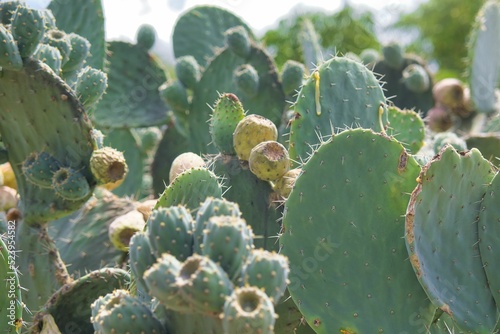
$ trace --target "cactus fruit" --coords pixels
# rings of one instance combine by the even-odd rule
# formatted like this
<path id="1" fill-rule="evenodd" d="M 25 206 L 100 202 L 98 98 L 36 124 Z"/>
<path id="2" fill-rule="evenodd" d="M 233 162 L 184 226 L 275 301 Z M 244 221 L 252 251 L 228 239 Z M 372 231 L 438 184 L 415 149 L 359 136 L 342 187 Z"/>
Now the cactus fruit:
<path id="1" fill-rule="evenodd" d="M 11 27 L 12 35 L 16 41 L 18 46 L 20 55 L 24 58 L 29 57 L 34 53 L 44 34 L 45 29 L 43 15 L 41 11 L 29 8 L 22 5 L 18 5 L 12 17 Z"/>
<path id="2" fill-rule="evenodd" d="M 89 55 L 91 46 L 88 40 L 81 36 L 74 33 L 71 33 L 66 36 L 69 40 L 71 46 L 71 50 L 68 56 L 68 60 L 66 62 L 63 67 L 63 72 L 69 72 L 76 71 L 82 68 L 86 60 Z"/>
<path id="3" fill-rule="evenodd" d="M 251 49 L 251 44 L 247 29 L 242 26 L 236 26 L 229 29 L 225 32 L 226 43 L 231 50 L 237 55 L 245 59 L 249 56 Z"/>
<path id="4" fill-rule="evenodd" d="M 26 178 L 28 180 L 37 186 L 44 188 L 51 188 L 53 185 L 53 179 L 54 173 L 58 171 L 61 167 L 59 162 L 50 154 L 44 151 L 39 152 L 32 152 L 25 160 L 22 165 L 22 171 Z"/>
<path id="5" fill-rule="evenodd" d="M 294 186 L 297 179 L 301 173 L 301 168 L 296 168 L 288 171 L 279 178 L 274 181 L 273 190 L 279 195 L 283 198 L 288 198 Z"/>
<path id="6" fill-rule="evenodd" d="M 184 85 L 178 80 L 170 80 L 163 84 L 159 88 L 159 92 L 162 99 L 176 112 L 182 114 L 189 109 L 189 104 L 187 91 Z"/>
<path id="7" fill-rule="evenodd" d="M 289 269 L 288 260 L 284 255 L 260 249 L 257 249 L 252 251 L 251 255 L 244 265 L 242 272 L 242 282 L 244 286 L 253 286 L 257 287 L 266 293 L 276 306 L 285 293 L 288 282 Z"/>
<path id="8" fill-rule="evenodd" d="M 428 110 L 425 120 L 430 130 L 437 132 L 444 132 L 451 129 L 453 125 L 453 121 L 452 114 L 450 110 L 440 105 L 437 105 Z"/>
<path id="9" fill-rule="evenodd" d="M 136 44 L 143 47 L 144 48 L 149 50 L 150 49 L 154 46 L 156 39 L 156 32 L 155 28 L 151 25 L 147 24 L 142 24 L 138 29 L 136 36 Z"/>
<path id="10" fill-rule="evenodd" d="M 34 58 L 38 59 L 44 63 L 48 66 L 58 75 L 61 71 L 61 64 L 62 58 L 59 50 L 55 47 L 45 44 L 40 44 L 34 54 Z"/>
<path id="11" fill-rule="evenodd" d="M 0 67 L 15 70 L 20 70 L 23 64 L 21 56 L 15 40 L 14 39 L 11 33 L 4 25 L 0 25 Z"/>
<path id="12" fill-rule="evenodd" d="M 396 70 L 402 70 L 404 62 L 404 52 L 400 44 L 396 42 L 392 42 L 382 47 L 382 51 L 383 57 L 387 65 Z"/>
<path id="13" fill-rule="evenodd" d="M 446 78 L 437 82 L 433 87 L 432 91 L 433 95 L 436 105 L 440 105 L 446 108 L 455 109 L 463 106 L 464 100 L 464 91 L 465 87 L 463 83 L 459 80 L 455 78 Z"/>
<path id="14" fill-rule="evenodd" d="M 423 168 L 418 178 L 419 183 L 412 193 L 407 207 L 406 218 L 406 232 L 405 237 L 410 260 L 417 277 L 432 303 L 448 314 L 462 331 L 470 333 L 493 333 L 498 320 L 498 314 L 480 254 L 478 235 L 478 216 L 483 209 L 481 202 L 496 171 L 491 163 L 484 159 L 480 152 L 474 148 L 467 152 L 459 153 L 451 146 L 446 146 L 442 151 Z"/>
<path id="15" fill-rule="evenodd" d="M 281 144 L 275 141 L 266 141 L 260 143 L 253 148 L 252 149 L 248 160 L 250 169 L 259 179 L 267 181 L 275 181 L 284 175 L 290 169 L 290 161 L 287 149 Z"/>
<path id="16" fill-rule="evenodd" d="M 53 174 L 52 185 L 57 194 L 63 198 L 67 200 L 74 201 L 85 199 L 89 197 L 91 193 L 89 184 L 87 180 L 83 174 L 78 171 L 68 167 L 62 167 Z"/>
<path id="17" fill-rule="evenodd" d="M 305 75 L 305 67 L 302 63 L 292 60 L 287 60 L 283 66 L 281 74 L 281 79 L 284 93 L 287 95 L 292 95 L 299 90 L 302 85 L 303 80 Z"/>
<path id="18" fill-rule="evenodd" d="M 129 247 L 130 241 L 134 234 L 143 230 L 146 224 L 144 220 L 143 214 L 136 210 L 133 210 L 129 212 L 114 219 L 109 226 L 108 231 L 109 238 L 112 244 L 118 249 L 122 251 L 128 251 Z"/>
<path id="19" fill-rule="evenodd" d="M 116 150 L 110 147 L 104 147 L 93 151 L 90 161 L 90 166 L 92 173 L 99 183 L 103 184 L 115 182 L 124 179 L 128 172 L 128 167 L 122 152 Z"/>
<path id="20" fill-rule="evenodd" d="M 237 125 L 233 134 L 233 142 L 234 148 L 240 160 L 248 161 L 252 149 L 258 144 L 265 141 L 276 141 L 278 135 L 276 125 L 268 119 L 262 116 L 254 114 L 251 114 L 244 117 Z"/>
<path id="21" fill-rule="evenodd" d="M 192 168 L 201 167 L 205 167 L 205 161 L 198 155 L 192 152 L 185 152 L 176 157 L 172 162 L 169 174 L 169 182 L 172 183 L 177 176 L 182 173 Z"/>
<path id="22" fill-rule="evenodd" d="M 60 52 L 62 59 L 61 58 L 62 67 L 68 61 L 71 51 L 71 43 L 66 33 L 63 31 L 56 29 L 51 29 L 45 33 L 44 37 L 42 41 L 43 43 L 57 48 Z"/>
<path id="23" fill-rule="evenodd" d="M 201 76 L 201 72 L 200 67 L 196 60 L 193 56 L 184 56 L 176 59 L 175 67 L 175 71 L 177 78 L 186 88 L 190 89 L 194 89 Z"/>
<path id="24" fill-rule="evenodd" d="M 248 258 L 253 246 L 253 234 L 251 228 L 247 225 L 245 220 L 241 218 L 233 216 L 215 216 L 210 217 L 203 232 L 202 255 L 206 256 L 214 261 L 224 270 L 232 281 L 241 274 L 242 265 Z"/>
<path id="25" fill-rule="evenodd" d="M 257 71 L 252 65 L 248 64 L 243 64 L 236 68 L 233 73 L 233 79 L 235 84 L 242 93 L 250 97 L 254 97 L 258 93 L 259 87 L 259 76 Z"/>
<path id="26" fill-rule="evenodd" d="M 17 191 L 14 189 L 7 186 L 0 186 L 0 212 L 6 212 L 10 209 L 16 207 L 18 203 L 18 198 Z"/>
<path id="27" fill-rule="evenodd" d="M 271 300 L 264 292 L 254 287 L 244 287 L 242 288 L 236 288 L 226 301 L 224 307 L 224 312 L 222 316 L 224 334 L 230 334 L 234 333 L 249 334 L 257 333 L 266 334 L 274 334 L 274 325 L 277 317 L 274 312 L 274 308 Z"/>
<path id="28" fill-rule="evenodd" d="M 169 207 L 161 207 L 153 210 L 147 222 L 147 234 L 155 256 L 159 259 L 165 253 L 173 255 L 180 261 L 185 261 L 188 257 L 192 255 L 193 239 L 193 218 L 188 210 L 183 206 L 171 206 Z"/>
<path id="29" fill-rule="evenodd" d="M 146 233 L 142 232 L 139 232 L 134 234 L 130 240 L 129 247 L 129 260 L 131 271 L 137 285 L 138 295 L 143 298 L 147 291 L 147 286 L 144 280 L 144 274 L 146 270 L 153 266 L 157 259 L 153 254 L 152 248 Z"/>
<path id="30" fill-rule="evenodd" d="M 226 93 L 220 95 L 213 108 L 213 113 L 210 122 L 210 131 L 212 138 L 214 144 L 220 153 L 225 154 L 236 154 L 233 143 L 233 134 L 238 124 L 245 116 L 243 107 L 237 96 L 231 93 Z"/>
<path id="31" fill-rule="evenodd" d="M 150 309 L 147 304 L 143 303 L 137 298 L 131 295 L 125 290 L 115 290 L 114 292 L 98 299 L 92 305 L 92 316 L 91 320 L 94 327 L 95 333 L 100 334 L 123 333 L 140 333 L 163 334 L 165 330 L 163 326 Z"/>
<path id="32" fill-rule="evenodd" d="M 421 65 L 417 64 L 410 64 L 403 70 L 402 75 L 403 81 L 407 88 L 411 91 L 417 93 L 422 93 L 428 90 L 431 84 L 429 76 L 427 72 Z"/>
<path id="33" fill-rule="evenodd" d="M 108 80 L 107 79 L 107 74 L 101 71 L 87 66 L 82 70 L 78 74 L 75 86 L 75 90 L 79 99 L 86 108 L 91 108 L 96 102 L 100 100 L 104 93 L 107 87 Z"/>

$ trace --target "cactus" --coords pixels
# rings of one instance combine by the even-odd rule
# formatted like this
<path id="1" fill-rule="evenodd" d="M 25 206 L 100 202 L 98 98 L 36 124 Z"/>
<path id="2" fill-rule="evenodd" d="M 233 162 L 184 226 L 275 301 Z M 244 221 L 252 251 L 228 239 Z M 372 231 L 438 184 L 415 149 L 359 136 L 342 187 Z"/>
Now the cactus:
<path id="1" fill-rule="evenodd" d="M 154 46 L 156 38 L 156 31 L 153 26 L 152 26 L 148 24 L 142 24 L 139 28 L 136 35 L 136 44 L 143 47 L 144 48 L 149 50 L 150 49 Z"/>
<path id="2" fill-rule="evenodd" d="M 177 79 L 181 82 L 183 86 L 189 89 L 194 89 L 201 76 L 201 71 L 199 65 L 196 60 L 193 56 L 184 56 L 177 59 L 175 65 L 175 70 L 177 77 Z"/>
<path id="3" fill-rule="evenodd" d="M 252 149 L 259 143 L 267 141 L 276 141 L 278 134 L 277 129 L 274 123 L 268 119 L 262 116 L 254 114 L 251 114 L 244 117 L 237 125 L 233 134 L 233 141 L 234 149 L 239 159 L 242 160 L 248 161 Z"/>
<path id="4" fill-rule="evenodd" d="M 43 12 L 20 5 L 18 5 L 12 16 L 11 27 L 12 35 L 17 42 L 20 54 L 22 58 L 30 57 L 35 51 L 42 39 L 45 28 L 44 23 Z"/>
<path id="5" fill-rule="evenodd" d="M 131 238 L 129 246 L 129 261 L 132 275 L 136 281 L 138 297 L 146 299 L 148 289 L 143 276 L 146 270 L 150 268 L 156 262 L 156 258 L 153 253 L 152 247 L 149 241 L 149 237 L 146 233 L 140 232 L 137 233 Z"/>
<path id="6" fill-rule="evenodd" d="M 282 234 L 280 238 L 281 253 L 289 258 L 290 270 L 288 290 L 308 324 L 318 333 L 416 332 L 427 329 L 433 319 L 434 309 L 416 278 L 409 262 L 404 239 L 404 215 L 408 199 L 407 195 L 416 185 L 416 178 L 420 169 L 417 163 L 396 140 L 366 129 L 354 129 L 340 132 L 321 144 L 312 154 L 310 159 L 301 166 L 303 172 L 298 178 L 292 191 L 285 204 Z"/>
<path id="7" fill-rule="evenodd" d="M 213 108 L 213 113 L 210 122 L 210 131 L 213 143 L 220 153 L 225 154 L 236 154 L 233 142 L 233 134 L 238 124 L 245 116 L 243 106 L 237 96 L 230 93 L 220 95 Z"/>
<path id="8" fill-rule="evenodd" d="M 91 109 L 102 97 L 107 87 L 108 82 L 106 74 L 99 70 L 91 68 L 87 66 L 81 71 L 79 73 L 76 79 L 75 88 L 76 93 L 79 99 L 87 109 Z"/>
<path id="9" fill-rule="evenodd" d="M 394 106 L 390 106 L 388 109 L 388 120 L 389 122 L 387 130 L 387 134 L 393 136 L 402 143 L 405 148 L 409 153 L 416 154 L 424 146 L 425 130 L 424 122 L 419 114 L 412 110 L 402 110 Z"/>
<path id="10" fill-rule="evenodd" d="M 281 77 L 283 88 L 284 93 L 289 96 L 293 95 L 297 91 L 299 90 L 302 85 L 303 80 L 305 75 L 305 69 L 304 65 L 296 61 L 288 60 L 283 66 L 281 73 Z"/>
<path id="11" fill-rule="evenodd" d="M 43 151 L 41 152 L 33 152 L 27 157 L 23 163 L 22 167 L 22 171 L 25 176 L 27 180 L 40 187 L 45 188 L 50 188 L 54 185 L 52 184 L 54 175 L 61 167 L 58 161 L 49 153 Z"/>
<path id="12" fill-rule="evenodd" d="M 14 70 L 18 70 L 22 69 L 22 64 L 23 64 L 19 50 L 13 37 L 10 31 L 6 29 L 4 25 L 0 25 L 0 37 L 2 41 L 0 44 L 0 65 L 4 68 Z"/>
<path id="13" fill-rule="evenodd" d="M 60 167 L 54 174 L 52 180 L 52 186 L 56 194 L 62 198 L 69 201 L 79 201 L 83 199 L 87 199 L 91 193 L 90 187 L 84 175 L 78 171 L 71 168 L 65 167 Z"/>
<path id="14" fill-rule="evenodd" d="M 90 160 L 90 168 L 95 178 L 102 184 L 114 182 L 121 180 L 125 177 L 128 171 L 128 167 L 122 152 L 116 150 L 110 147 L 104 147 L 93 151 Z"/>
<path id="15" fill-rule="evenodd" d="M 473 149 L 462 154 L 457 153 L 451 146 L 446 146 L 431 162 L 424 167 L 418 179 L 419 183 L 412 193 L 406 215 L 406 240 L 411 263 L 418 278 L 430 299 L 439 308 L 450 315 L 457 326 L 464 331 L 472 333 L 487 332 L 494 332 L 498 319 L 498 314 L 492 294 L 489 288 L 478 244 L 478 221 L 477 216 L 481 208 L 481 201 L 494 175 L 493 166 L 483 158 L 478 150 Z M 459 249 L 464 250 L 457 253 Z"/>
<path id="16" fill-rule="evenodd" d="M 288 151 L 283 145 L 275 141 L 266 141 L 258 144 L 251 150 L 249 158 L 249 170 L 256 175 L 259 179 L 267 181 L 274 181 L 282 177 L 289 169 L 290 163 Z"/>
<path id="17" fill-rule="evenodd" d="M 233 73 L 233 79 L 236 86 L 244 95 L 251 97 L 255 97 L 258 92 L 259 88 L 259 74 L 253 66 L 249 64 L 244 64 L 236 68 Z"/>
<path id="18" fill-rule="evenodd" d="M 66 33 L 56 28 L 49 30 L 44 34 L 43 43 L 53 47 L 57 48 L 61 55 L 61 64 L 63 65 L 69 60 L 69 56 L 71 51 L 71 43 Z"/>
<path id="19" fill-rule="evenodd" d="M 55 47 L 48 45 L 44 44 L 40 44 L 35 52 L 34 57 L 35 58 L 41 61 L 51 68 L 56 74 L 60 74 L 61 70 L 62 62 L 62 57 L 60 51 Z"/>
<path id="20" fill-rule="evenodd" d="M 241 26 L 235 26 L 225 31 L 226 43 L 233 52 L 239 56 L 243 58 L 247 58 L 250 54 L 251 49 L 251 45 L 250 38 L 248 32 L 245 27 Z"/>

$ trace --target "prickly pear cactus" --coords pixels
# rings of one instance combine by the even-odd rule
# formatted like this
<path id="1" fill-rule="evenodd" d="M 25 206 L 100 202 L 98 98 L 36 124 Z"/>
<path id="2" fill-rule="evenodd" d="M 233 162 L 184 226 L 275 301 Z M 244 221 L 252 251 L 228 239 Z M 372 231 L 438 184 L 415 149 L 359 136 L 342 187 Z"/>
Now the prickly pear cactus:
<path id="1" fill-rule="evenodd" d="M 407 109 L 403 110 L 391 105 L 388 109 L 388 120 L 389 122 L 386 134 L 394 136 L 397 140 L 401 142 L 407 151 L 412 154 L 416 154 L 424 145 L 425 129 L 424 123 L 419 114 L 412 110 Z"/>
<path id="2" fill-rule="evenodd" d="M 482 210 L 481 201 L 488 189 L 488 184 L 492 181 L 494 174 L 493 166 L 475 149 L 458 154 L 452 146 L 446 146 L 433 160 L 424 167 L 418 179 L 418 185 L 412 193 L 406 215 L 406 240 L 411 263 L 418 278 L 430 299 L 436 306 L 450 315 L 457 327 L 467 333 L 495 332 L 499 316 L 480 254 L 478 235 L 478 213 Z"/>
<path id="3" fill-rule="evenodd" d="M 434 309 L 416 278 L 409 262 L 404 240 L 404 215 L 410 191 L 415 187 L 419 166 L 398 141 L 366 129 L 355 129 L 341 132 L 320 145 L 305 164 L 285 205 L 282 234 L 280 238 L 281 253 L 289 258 L 290 270 L 288 290 L 305 319 L 317 333 L 335 333 L 416 332 L 426 330 L 433 319 Z"/>

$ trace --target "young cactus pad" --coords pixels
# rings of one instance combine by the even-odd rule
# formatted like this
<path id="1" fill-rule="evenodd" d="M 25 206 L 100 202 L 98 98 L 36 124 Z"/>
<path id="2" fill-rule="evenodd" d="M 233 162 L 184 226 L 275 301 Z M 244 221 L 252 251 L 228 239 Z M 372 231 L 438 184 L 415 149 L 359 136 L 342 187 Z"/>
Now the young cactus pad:
<path id="1" fill-rule="evenodd" d="M 210 131 L 212 138 L 214 144 L 220 153 L 225 154 L 236 154 L 233 143 L 233 134 L 238 124 L 245 116 L 243 106 L 237 96 L 230 93 L 220 95 L 213 108 L 213 112 L 210 121 Z"/>
<path id="2" fill-rule="evenodd" d="M 442 310 L 451 315 L 461 329 L 468 332 L 494 332 L 498 319 L 498 312 L 491 292 L 488 286 L 488 281 L 480 255 L 478 236 L 478 215 L 481 210 L 481 201 L 494 175 L 493 166 L 475 149 L 459 154 L 452 146 L 446 146 L 433 160 L 424 167 L 419 177 L 419 184 L 412 193 L 406 215 L 406 240 L 411 263 L 419 280 L 433 303 Z"/>
<path id="3" fill-rule="evenodd" d="M 289 153 L 293 161 L 304 161 L 310 152 L 311 146 L 317 145 L 321 140 L 320 136 L 327 136 L 347 128 L 356 127 L 370 128 L 376 131 L 382 131 L 387 122 L 387 113 L 383 106 L 386 100 L 383 91 L 373 73 L 361 64 L 347 58 L 334 57 L 319 66 L 306 81 L 299 93 L 294 108 L 295 116 L 291 123 Z M 379 113 L 382 106 L 383 115 Z"/>
<path id="4" fill-rule="evenodd" d="M 412 156 L 408 155 L 400 143 L 383 135 L 364 129 L 355 129 L 341 132 L 322 144 L 302 167 L 303 173 L 298 177 L 294 188 L 286 202 L 283 220 L 283 231 L 280 239 L 281 253 L 289 258 L 290 270 L 288 290 L 308 323 L 318 333 L 415 333 L 426 330 L 432 321 L 434 309 L 420 285 L 409 262 L 404 239 L 404 215 L 410 192 L 415 186 L 420 168 Z"/>

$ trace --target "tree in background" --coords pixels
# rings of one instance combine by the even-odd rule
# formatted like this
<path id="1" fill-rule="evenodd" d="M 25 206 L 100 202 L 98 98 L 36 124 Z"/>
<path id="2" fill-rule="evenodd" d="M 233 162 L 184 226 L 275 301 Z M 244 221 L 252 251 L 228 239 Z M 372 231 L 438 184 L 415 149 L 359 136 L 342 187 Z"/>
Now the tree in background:
<path id="1" fill-rule="evenodd" d="M 338 52 L 344 54 L 348 52 L 359 54 L 363 49 L 370 48 L 380 49 L 380 44 L 377 38 L 373 32 L 375 27 L 372 13 L 367 11 L 359 11 L 346 4 L 339 12 L 332 14 L 328 14 L 320 12 L 311 12 L 294 15 L 280 21 L 277 28 L 267 31 L 262 39 L 264 43 L 271 51 L 275 57 L 276 63 L 280 67 L 288 60 L 290 59 L 305 63 L 304 55 L 301 48 L 300 37 L 306 24 L 311 23 L 318 36 L 322 49 L 326 52 L 325 59 Z"/>
<path id="2" fill-rule="evenodd" d="M 403 14 L 393 26 L 393 28 L 401 29 L 411 31 L 416 29 L 419 33 L 417 38 L 407 47 L 407 50 L 415 53 L 426 59 L 434 59 L 440 67 L 441 76 L 448 76 L 461 77 L 465 71 L 467 52 L 467 42 L 475 17 L 485 0 L 474 0 L 470 1 L 456 0 L 430 0 L 421 4 L 414 12 Z"/>

